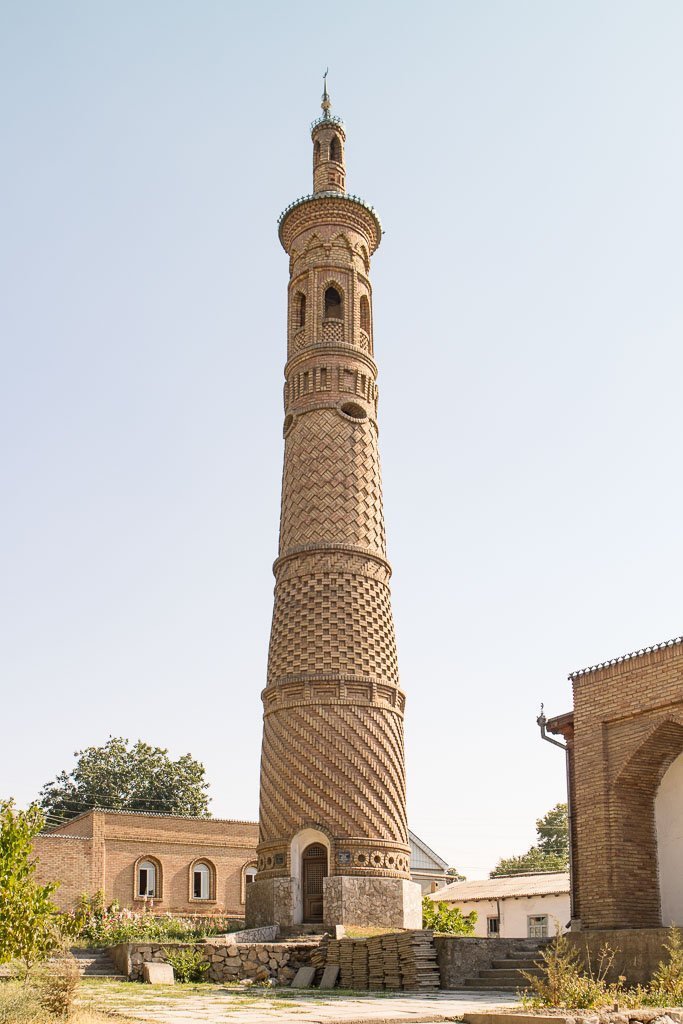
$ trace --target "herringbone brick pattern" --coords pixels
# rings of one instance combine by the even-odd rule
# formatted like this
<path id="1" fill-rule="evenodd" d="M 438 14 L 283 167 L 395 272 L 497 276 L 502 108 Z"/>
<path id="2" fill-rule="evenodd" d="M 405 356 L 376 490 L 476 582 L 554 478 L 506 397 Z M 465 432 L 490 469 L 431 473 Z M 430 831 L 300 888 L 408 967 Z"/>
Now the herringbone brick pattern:
<path id="1" fill-rule="evenodd" d="M 280 554 L 295 546 L 329 542 L 354 544 L 385 554 L 385 537 L 379 458 L 375 428 L 367 419 L 357 423 L 343 417 L 334 409 L 319 409 L 299 418 L 286 440 L 281 513 Z"/>

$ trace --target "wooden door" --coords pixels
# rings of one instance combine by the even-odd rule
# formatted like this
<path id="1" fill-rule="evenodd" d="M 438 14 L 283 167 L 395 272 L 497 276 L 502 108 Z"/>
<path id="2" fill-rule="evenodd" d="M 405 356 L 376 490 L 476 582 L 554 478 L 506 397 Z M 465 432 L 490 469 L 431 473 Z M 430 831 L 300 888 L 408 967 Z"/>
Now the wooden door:
<path id="1" fill-rule="evenodd" d="M 303 923 L 310 923 L 323 922 L 323 880 L 327 875 L 328 870 L 326 849 L 322 844 L 316 843 L 308 846 L 304 851 L 302 856 L 303 904 Z"/>

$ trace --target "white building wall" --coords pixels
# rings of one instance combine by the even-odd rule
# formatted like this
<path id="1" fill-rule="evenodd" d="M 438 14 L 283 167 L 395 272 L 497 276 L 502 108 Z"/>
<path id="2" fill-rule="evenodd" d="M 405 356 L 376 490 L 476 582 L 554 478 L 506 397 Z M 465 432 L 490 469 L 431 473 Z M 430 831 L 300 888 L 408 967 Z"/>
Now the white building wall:
<path id="1" fill-rule="evenodd" d="M 655 816 L 657 835 L 662 924 L 667 927 L 672 924 L 683 925 L 683 753 L 673 762 L 663 777 L 655 801 Z"/>
<path id="2" fill-rule="evenodd" d="M 570 917 L 570 899 L 568 894 L 522 897 L 508 897 L 497 900 L 478 900 L 469 902 L 449 901 L 449 906 L 458 906 L 465 916 L 472 910 L 477 912 L 478 917 L 475 927 L 475 936 L 487 937 L 487 918 L 499 916 L 499 938 L 526 938 L 528 934 L 528 917 L 546 915 L 548 919 L 548 934 L 551 938 L 558 930 L 566 932 Z"/>

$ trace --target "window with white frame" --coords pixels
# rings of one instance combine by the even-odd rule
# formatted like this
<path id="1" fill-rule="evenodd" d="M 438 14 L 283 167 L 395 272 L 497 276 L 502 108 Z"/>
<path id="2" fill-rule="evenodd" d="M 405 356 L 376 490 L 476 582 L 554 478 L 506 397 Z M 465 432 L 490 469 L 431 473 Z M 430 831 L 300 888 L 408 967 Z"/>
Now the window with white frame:
<path id="1" fill-rule="evenodd" d="M 548 934 L 548 919 L 547 915 L 534 915 L 527 918 L 528 924 L 528 938 L 545 938 Z"/>
<path id="2" fill-rule="evenodd" d="M 149 860 L 144 860 L 138 863 L 137 894 L 139 897 L 152 898 L 156 898 L 158 894 L 157 883 L 157 869 L 155 864 Z"/>
<path id="3" fill-rule="evenodd" d="M 496 916 L 488 916 L 487 919 L 487 936 L 492 937 L 498 937 L 500 933 L 499 930 L 499 918 Z"/>
<path id="4" fill-rule="evenodd" d="M 194 899 L 207 900 L 211 898 L 211 871 L 209 867 L 206 863 L 201 862 L 194 865 L 192 875 L 192 894 Z"/>

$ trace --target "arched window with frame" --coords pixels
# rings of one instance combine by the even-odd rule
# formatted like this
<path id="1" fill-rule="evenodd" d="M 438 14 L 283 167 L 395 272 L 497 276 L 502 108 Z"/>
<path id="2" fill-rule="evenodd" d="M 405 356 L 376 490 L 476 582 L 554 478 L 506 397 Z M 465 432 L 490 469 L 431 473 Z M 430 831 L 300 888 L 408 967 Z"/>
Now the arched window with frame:
<path id="1" fill-rule="evenodd" d="M 368 297 L 366 295 L 362 295 L 360 299 L 360 328 L 368 334 L 370 333 L 370 305 Z"/>
<path id="2" fill-rule="evenodd" d="M 338 137 L 335 134 L 330 141 L 329 154 L 329 160 L 337 162 L 341 162 L 341 144 Z"/>
<path id="3" fill-rule="evenodd" d="M 191 895 L 193 900 L 213 900 L 214 882 L 212 866 L 204 861 L 199 861 L 192 864 L 191 875 Z"/>
<path id="4" fill-rule="evenodd" d="M 334 286 L 330 286 L 325 290 L 324 303 L 324 315 L 325 319 L 334 319 L 343 320 L 343 300 L 339 291 Z"/>
<path id="5" fill-rule="evenodd" d="M 136 899 L 159 899 L 161 896 L 161 876 L 160 865 L 156 860 L 149 858 L 139 859 L 136 866 L 135 895 Z"/>
<path id="6" fill-rule="evenodd" d="M 317 167 L 320 161 L 321 153 L 321 149 L 320 140 L 316 140 L 314 147 L 314 167 Z"/>

